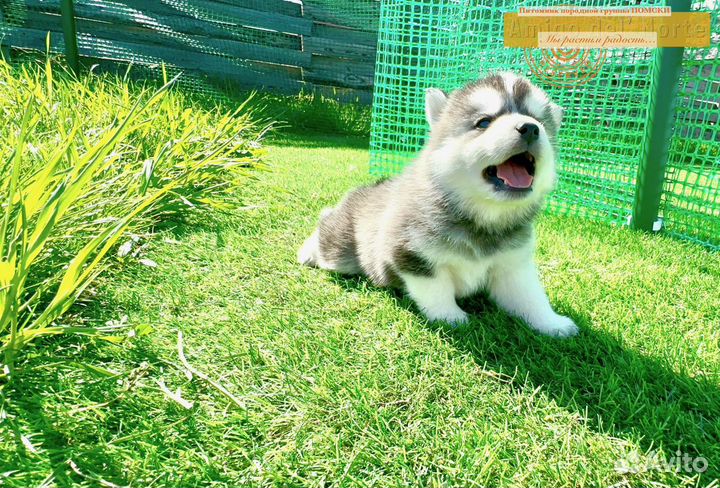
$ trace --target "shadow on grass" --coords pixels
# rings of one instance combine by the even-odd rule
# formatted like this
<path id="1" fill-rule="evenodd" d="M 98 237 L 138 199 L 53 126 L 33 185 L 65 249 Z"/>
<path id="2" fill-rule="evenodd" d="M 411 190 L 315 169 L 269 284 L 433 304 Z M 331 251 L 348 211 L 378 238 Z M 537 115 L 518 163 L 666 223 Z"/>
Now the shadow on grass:
<path id="1" fill-rule="evenodd" d="M 350 135 L 325 134 L 311 131 L 301 133 L 279 130 L 270 134 L 264 141 L 265 145 L 273 146 L 315 148 L 345 148 L 365 150 L 369 148 L 369 138 L 361 136 Z"/>
<path id="2" fill-rule="evenodd" d="M 180 370 L 168 365 L 168 361 L 179 365 L 177 353 L 161 356 L 152 340 L 144 337 L 129 339 L 117 344 L 86 336 L 72 334 L 41 338 L 24 349 L 12 380 L 0 385 L 0 471 L 10 486 L 39 486 L 42 479 L 50 473 L 53 486 L 124 486 L 132 474 L 126 451 L 139 452 L 152 464 L 178 449 L 178 440 L 202 438 L 197 420 L 199 403 L 189 411 L 164 398 L 155 380 L 162 379 L 171 387 L 182 385 L 185 398 L 197 398 L 206 392 L 198 382 L 188 382 Z M 90 301 L 75 304 L 66 320 L 79 325 L 94 325 L 117 319 L 127 310 L 141 307 L 136 296 L 125 297 L 120 304 L 113 294 L 97 286 Z M 196 486 L 206 481 L 209 471 L 217 482 L 226 477 L 213 466 L 208 465 L 199 470 L 180 473 L 184 480 L 174 480 L 181 485 Z M 173 471 L 159 472 L 156 481 L 163 485 L 172 485 Z M 125 270 L 128 275 L 141 271 L 143 267 L 137 265 Z M 124 336 L 130 331 L 123 329 L 115 335 Z M 190 232 L 183 226 L 178 226 L 178 232 Z"/>
<path id="3" fill-rule="evenodd" d="M 554 339 L 534 333 L 523 322 L 504 313 L 488 298 L 482 294 L 459 302 L 460 306 L 472 315 L 470 323 L 455 328 L 445 324 L 427 324 L 428 328 L 437 331 L 452 345 L 471 354 L 477 364 L 487 369 L 513 376 L 512 388 L 541 388 L 559 405 L 588 419 L 589 424 L 594 430 L 617 437 L 638 439 L 645 450 L 657 449 L 661 444 L 667 457 L 673 457 L 678 450 L 693 457 L 704 457 L 708 463 L 707 471 L 701 476 L 708 482 L 720 476 L 720 390 L 704 378 L 693 378 L 677 373 L 662 361 L 644 356 L 627 348 L 614 336 L 591 328 L 591 321 L 587 316 L 576 313 L 562 303 L 554 304 L 574 319 L 581 329 L 579 337 L 567 339 Z M 362 277 L 332 274 L 332 280 L 347 289 L 375 288 L 378 292 L 390 294 L 399 305 L 410 310 L 426 323 L 411 300 L 400 291 L 376 288 Z"/>
<path id="4" fill-rule="evenodd" d="M 54 486 L 109 486 L 126 485 L 129 473 L 125 450 L 145 452 L 148 457 L 160 458 L 178 448 L 178 439 L 197 439 L 202 437 L 196 419 L 197 409 L 185 410 L 169 400 L 160 406 L 148 398 L 159 395 L 155 380 L 162 378 L 170 385 L 181 384 L 187 398 L 194 398 L 202 393 L 202 386 L 184 381 L 180 372 L 168 367 L 149 342 L 141 338 L 120 346 L 73 335 L 42 340 L 42 351 L 36 354 L 27 354 L 12 382 L 2 386 L 0 408 L 7 416 L 0 429 L 7 441 L 1 442 L 0 471 L 6 473 L 11 486 L 32 486 L 50 471 Z M 205 473 L 195 472 L 182 473 L 188 486 L 199 484 L 210 469 L 217 482 L 225 477 L 211 466 L 204 466 Z M 126 368 L 114 376 L 101 372 L 112 356 Z M 169 473 L 159 473 L 157 481 L 169 483 Z M 23 439 L 35 446 L 31 450 Z"/>
<path id="5" fill-rule="evenodd" d="M 185 398 L 197 398 L 207 393 L 207 388 L 197 381 L 188 382 L 180 370 L 168 365 L 168 361 L 179 365 L 176 349 L 161 357 L 158 346 L 146 338 L 137 338 L 117 344 L 82 335 L 43 337 L 24 347 L 11 382 L 0 383 L 0 474 L 0 486 L 6 481 L 11 486 L 36 486 L 50 473 L 53 486 L 109 486 L 126 485 L 129 474 L 128 455 L 122 451 L 140 451 L 159 462 L 169 453 L 178 452 L 178 442 L 195 442 L 206 433 L 199 431 L 198 410 L 203 407 L 198 401 L 195 408 L 186 410 L 164 397 L 156 383 L 156 379 L 165 379 L 169 387 L 182 385 Z M 96 283 L 88 299 L 73 305 L 64 321 L 73 325 L 100 325 L 112 320 L 116 321 L 128 310 L 141 308 L 142 297 L 133 293 L 120 299 L 102 285 L 114 279 L 113 269 L 108 269 L 101 281 Z M 231 221 L 239 221 L 240 217 L 236 212 L 221 213 L 211 212 L 204 215 L 193 215 L 187 218 L 161 221 L 155 228 L 168 238 L 183 239 L 200 232 L 214 234 L 217 248 L 225 246 L 222 229 Z M 218 483 L 227 477 L 213 465 L 203 465 L 202 469 L 178 473 L 173 471 L 159 472 L 155 481 L 162 485 L 199 486 L 210 480 Z M 143 266 L 135 262 L 121 268 L 128 280 L 136 278 L 139 283 L 147 282 Z M 179 303 L 165 303 L 171 313 L 178 314 Z M 157 234 L 152 242 L 162 241 L 162 235 Z M 130 330 L 121 330 L 117 335 L 126 335 Z M 236 419 L 236 425 L 243 425 L 244 419 Z"/>

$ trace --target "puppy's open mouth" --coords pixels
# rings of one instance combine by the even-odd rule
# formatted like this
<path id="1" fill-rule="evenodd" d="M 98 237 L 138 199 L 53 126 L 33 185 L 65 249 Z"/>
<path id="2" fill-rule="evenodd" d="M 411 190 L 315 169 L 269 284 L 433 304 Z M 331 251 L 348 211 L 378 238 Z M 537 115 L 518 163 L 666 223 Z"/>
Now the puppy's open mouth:
<path id="1" fill-rule="evenodd" d="M 535 169 L 535 159 L 533 155 L 526 151 L 512 156 L 500 165 L 489 166 L 483 170 L 483 175 L 487 181 L 495 185 L 496 189 L 502 191 L 525 192 L 531 191 Z"/>

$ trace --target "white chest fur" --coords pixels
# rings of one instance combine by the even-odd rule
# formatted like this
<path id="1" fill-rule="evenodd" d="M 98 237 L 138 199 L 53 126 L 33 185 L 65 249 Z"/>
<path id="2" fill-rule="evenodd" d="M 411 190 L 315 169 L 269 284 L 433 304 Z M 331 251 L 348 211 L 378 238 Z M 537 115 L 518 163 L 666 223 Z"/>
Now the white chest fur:
<path id="1" fill-rule="evenodd" d="M 493 262 L 493 258 L 483 258 L 471 260 L 460 257 L 455 257 L 446 261 L 440 266 L 446 269 L 450 275 L 455 289 L 455 296 L 459 298 L 468 296 L 478 291 L 486 286 L 488 277 L 488 271 Z"/>
<path id="2" fill-rule="evenodd" d="M 467 255 L 462 255 L 447 253 L 443 255 L 437 255 L 435 261 L 438 270 L 450 277 L 453 284 L 455 297 L 459 298 L 468 296 L 478 292 L 483 289 L 492 286 L 491 280 L 495 270 L 508 266 L 512 267 L 519 266 L 532 259 L 533 243 L 528 243 L 527 245 L 494 253 L 488 256 L 471 257 Z"/>

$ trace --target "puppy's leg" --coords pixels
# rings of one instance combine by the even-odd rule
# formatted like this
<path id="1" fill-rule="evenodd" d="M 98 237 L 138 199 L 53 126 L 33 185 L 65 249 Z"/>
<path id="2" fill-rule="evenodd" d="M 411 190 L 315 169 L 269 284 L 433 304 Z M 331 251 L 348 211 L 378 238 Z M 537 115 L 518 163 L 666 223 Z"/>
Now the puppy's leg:
<path id="1" fill-rule="evenodd" d="M 500 307 L 512 314 L 523 318 L 534 329 L 541 333 L 552 336 L 563 337 L 575 336 L 578 332 L 578 328 L 570 318 L 557 314 L 552 308 L 542 285 L 539 279 L 537 270 L 531 256 L 527 256 L 518 261 L 513 259 L 507 260 L 507 264 L 501 264 L 493 268 L 489 282 L 490 295 Z"/>
<path id="2" fill-rule="evenodd" d="M 432 277 L 401 273 L 400 276 L 409 294 L 428 319 L 432 321 L 440 320 L 452 323 L 462 323 L 467 321 L 468 315 L 457 304 L 455 300 L 455 288 L 449 272 L 445 270 L 437 270 Z"/>

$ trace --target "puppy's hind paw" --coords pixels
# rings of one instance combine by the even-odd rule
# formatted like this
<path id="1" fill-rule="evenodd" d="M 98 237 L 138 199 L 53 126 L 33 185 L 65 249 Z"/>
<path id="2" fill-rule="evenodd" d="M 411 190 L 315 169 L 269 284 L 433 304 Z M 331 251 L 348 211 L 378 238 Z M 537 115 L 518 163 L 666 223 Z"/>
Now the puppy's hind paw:
<path id="1" fill-rule="evenodd" d="M 579 329 L 572 319 L 568 317 L 560 315 L 556 315 L 554 318 L 546 323 L 540 324 L 533 324 L 532 327 L 539 332 L 552 337 L 563 338 L 571 337 L 576 335 L 579 333 Z"/>
<path id="2" fill-rule="evenodd" d="M 317 260 L 319 249 L 319 240 L 318 231 L 316 230 L 304 243 L 297 253 L 297 259 L 300 264 L 311 266 L 317 266 Z"/>

